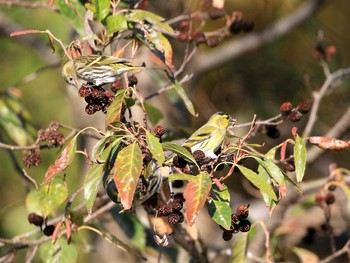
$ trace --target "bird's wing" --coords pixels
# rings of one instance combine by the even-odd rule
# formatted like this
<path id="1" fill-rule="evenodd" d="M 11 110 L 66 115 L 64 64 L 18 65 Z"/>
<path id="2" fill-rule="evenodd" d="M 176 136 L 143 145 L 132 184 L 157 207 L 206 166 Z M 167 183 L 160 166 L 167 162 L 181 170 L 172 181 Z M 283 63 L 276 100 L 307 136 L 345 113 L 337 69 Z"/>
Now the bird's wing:
<path id="1" fill-rule="evenodd" d="M 201 127 L 190 136 L 191 137 L 187 139 L 183 145 L 191 147 L 192 146 L 200 143 L 211 138 L 217 128 L 214 126 L 208 125 L 206 125 Z"/>

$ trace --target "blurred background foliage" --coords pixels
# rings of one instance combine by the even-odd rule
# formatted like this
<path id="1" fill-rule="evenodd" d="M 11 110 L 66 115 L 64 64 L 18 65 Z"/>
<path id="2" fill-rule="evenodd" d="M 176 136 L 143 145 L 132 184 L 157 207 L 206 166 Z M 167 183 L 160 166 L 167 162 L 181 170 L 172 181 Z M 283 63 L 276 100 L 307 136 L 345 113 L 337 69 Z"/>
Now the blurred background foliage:
<path id="1" fill-rule="evenodd" d="M 324 73 L 313 53 L 319 32 L 324 31 L 324 45 L 335 45 L 337 52 L 329 61 L 330 69 L 335 70 L 350 65 L 350 17 L 348 13 L 350 9 L 350 0 L 333 0 L 324 2 L 314 15 L 301 25 L 282 37 L 260 48 L 242 55 L 202 76 L 197 76 L 190 86 L 185 86 L 200 115 L 197 119 L 189 118 L 185 111 L 177 113 L 182 125 L 191 121 L 191 131 L 202 124 L 216 111 L 225 111 L 232 114 L 240 123 L 250 121 L 254 113 L 263 120 L 279 113 L 279 105 L 285 101 L 290 101 L 295 105 L 300 101 L 312 102 L 312 91 L 320 87 L 324 80 Z M 21 81 L 26 76 L 47 65 L 53 65 L 57 67 L 45 70 L 30 82 L 16 87 L 21 91 L 24 105 L 30 112 L 35 129 L 45 128 L 52 119 L 76 127 L 78 122 L 72 115 L 72 109 L 67 98 L 68 91 L 61 76 L 59 63 L 61 50 L 53 56 L 44 55 L 43 50 L 22 40 L 28 37 L 9 38 L 10 25 L 23 29 L 34 29 L 49 30 L 68 45 L 74 37 L 74 33 L 67 18 L 59 14 L 43 9 L 33 9 L 7 5 L 2 3 L 0 7 L 0 92 Z M 27 213 L 24 206 L 24 200 L 26 193 L 25 187 L 10 158 L 7 150 L 0 149 L 0 185 L 1 189 L 0 212 L 0 237 L 11 237 L 33 228 L 26 220 Z M 297 0 L 288 1 L 272 0 L 235 0 L 225 2 L 225 12 L 242 11 L 244 19 L 253 21 L 255 25 L 254 32 L 261 31 L 270 24 L 293 11 L 303 1 Z M 346 81 L 323 101 L 319 114 L 320 120 L 313 131 L 313 135 L 322 135 L 331 128 L 350 104 L 349 80 Z M 167 18 L 171 18 L 184 13 L 190 13 L 197 9 L 201 1 L 170 1 L 165 4 L 163 0 L 150 1 L 150 10 Z M 328 164 L 335 162 L 340 166 L 348 168 L 349 158 L 343 153 L 332 152 L 321 157 L 307 173 L 306 180 L 318 176 L 325 177 L 328 173 Z M 59 150 L 55 149 L 50 151 L 44 151 L 42 155 L 42 163 L 39 167 L 30 169 L 29 173 L 40 182 L 47 168 L 53 161 Z M 253 141 L 260 143 L 266 142 L 267 149 L 290 136 L 290 129 L 293 125 L 303 129 L 306 119 L 296 124 L 285 123 L 281 128 L 282 135 L 277 141 L 263 136 Z M 72 176 L 67 180 L 80 181 L 79 161 L 66 173 Z M 182 58 L 184 44 L 172 40 L 176 62 L 176 57 Z M 48 55 L 51 51 L 46 36 L 32 35 L 45 47 Z M 215 29 L 225 21 L 217 20 L 206 24 L 206 30 Z M 200 46 L 201 53 L 211 52 L 211 48 Z M 229 37 L 237 39 L 244 37 L 244 33 Z M 21 160 L 21 152 L 16 152 L 17 159 Z M 186 72 L 191 74 L 192 68 L 187 68 Z M 174 125 L 165 128 L 176 130 Z M 238 130 L 237 135 L 246 132 Z M 92 118 L 83 114 L 85 119 Z M 345 139 L 350 139 L 348 133 Z"/>

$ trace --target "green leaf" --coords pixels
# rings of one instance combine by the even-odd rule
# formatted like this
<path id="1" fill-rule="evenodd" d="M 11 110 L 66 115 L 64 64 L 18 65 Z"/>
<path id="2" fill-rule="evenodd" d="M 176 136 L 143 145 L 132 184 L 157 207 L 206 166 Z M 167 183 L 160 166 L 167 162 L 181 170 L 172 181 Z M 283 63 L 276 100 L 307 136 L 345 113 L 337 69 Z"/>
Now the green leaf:
<path id="1" fill-rule="evenodd" d="M 93 164 L 88 171 L 84 181 L 84 195 L 86 202 L 86 206 L 88 211 L 92 211 L 91 210 L 94 204 L 98 190 L 98 188 L 101 182 L 103 174 L 103 170 L 104 166 L 103 164 Z"/>
<path id="2" fill-rule="evenodd" d="M 147 130 L 145 130 L 146 132 L 146 140 L 148 147 L 148 148 L 158 163 L 158 165 L 162 165 L 165 160 L 164 151 L 163 153 L 162 145 L 159 141 L 159 139 L 157 138 Z"/>
<path id="3" fill-rule="evenodd" d="M 183 158 L 187 161 L 192 163 L 196 163 L 195 159 L 194 158 L 190 152 L 183 147 L 173 143 L 168 142 L 164 142 L 163 144 L 162 142 L 162 146 L 164 150 L 167 150 L 172 152 L 175 153 Z"/>
<path id="4" fill-rule="evenodd" d="M 214 221 L 226 229 L 229 229 L 231 225 L 231 211 L 230 204 L 228 201 L 224 201 L 212 200 L 210 202 L 209 200 L 209 205 L 208 210 L 209 214 Z"/>
<path id="5" fill-rule="evenodd" d="M 253 171 L 243 166 L 236 164 L 242 174 L 255 186 L 261 191 L 265 192 L 270 198 L 277 201 L 278 199 L 271 186 L 267 180 L 266 182 L 266 179 L 260 176 Z"/>
<path id="6" fill-rule="evenodd" d="M 295 254 L 299 257 L 301 263 L 315 263 L 319 262 L 319 258 L 317 255 L 310 251 L 306 249 L 297 247 L 295 247 L 292 249 Z"/>
<path id="7" fill-rule="evenodd" d="M 231 218 L 230 195 L 227 186 L 223 185 L 222 184 L 223 188 L 221 191 L 215 183 L 212 188 L 212 198 L 209 202 L 208 212 L 214 221 L 226 229 L 229 229 L 231 225 Z"/>
<path id="8" fill-rule="evenodd" d="M 274 179 L 279 185 L 285 185 L 284 175 L 280 168 L 272 161 L 274 160 L 265 159 L 261 159 L 257 157 L 252 156 L 266 171 L 270 177 Z"/>
<path id="9" fill-rule="evenodd" d="M 193 104 L 192 103 L 185 92 L 184 88 L 181 85 L 176 79 L 173 79 L 172 81 L 173 85 L 174 83 L 175 89 L 177 93 L 184 103 L 187 109 L 191 115 L 196 116 L 196 115 Z"/>
<path id="10" fill-rule="evenodd" d="M 184 174 L 173 174 L 169 176 L 168 175 L 168 180 L 187 180 L 185 181 L 189 180 L 187 181 L 193 180 L 195 179 L 194 175 Z"/>
<path id="11" fill-rule="evenodd" d="M 186 210 L 186 217 L 189 224 L 191 226 L 193 225 L 198 214 L 200 210 L 204 205 L 206 201 L 212 186 L 212 182 L 209 174 L 205 173 L 200 173 L 193 177 L 193 179 L 188 182 L 184 190 L 184 197 L 186 200 L 187 209 Z"/>
<path id="12" fill-rule="evenodd" d="M 126 91 L 125 89 L 121 89 L 120 91 L 119 89 L 115 95 L 115 96 L 114 100 L 109 107 L 106 114 L 106 127 L 108 127 L 112 122 L 116 122 L 120 121 L 120 117 L 122 107 L 126 93 Z"/>
<path id="13" fill-rule="evenodd" d="M 129 211 L 124 213 L 120 213 L 121 209 L 120 206 L 116 206 L 110 210 L 111 213 L 113 218 L 118 224 L 122 230 L 127 236 L 131 241 L 133 245 L 142 251 L 146 248 L 146 232 L 144 227 L 138 217 L 136 217 L 134 213 Z"/>
<path id="14" fill-rule="evenodd" d="M 232 263 L 242 263 L 247 262 L 246 257 L 246 250 L 247 246 L 248 234 L 246 233 L 239 233 L 235 243 L 232 249 L 233 252 L 230 261 Z"/>
<path id="15" fill-rule="evenodd" d="M 305 173 L 306 163 L 306 147 L 303 139 L 297 134 L 295 139 L 294 152 L 295 169 L 297 182 L 301 182 L 303 178 Z"/>
<path id="16" fill-rule="evenodd" d="M 134 22 L 141 24 L 143 24 L 143 21 L 146 21 L 151 24 L 154 25 L 160 29 L 169 33 L 174 33 L 174 32 L 173 28 L 169 25 L 163 22 L 165 19 L 163 17 L 159 16 L 152 12 L 144 10 L 138 9 L 134 9 L 129 12 L 126 16 L 129 21 Z"/>
<path id="17" fill-rule="evenodd" d="M 94 4 L 96 11 L 95 13 L 97 20 L 101 21 L 109 14 L 110 8 L 110 1 L 108 0 L 92 0 L 93 5 Z"/>
<path id="18" fill-rule="evenodd" d="M 6 132 L 7 136 L 17 144 L 17 145 L 24 146 L 33 141 L 32 137 L 26 129 L 26 124 L 22 118 L 21 114 L 14 109 L 8 104 L 9 100 L 6 101 L 5 98 L 0 97 L 0 125 Z"/>
<path id="19" fill-rule="evenodd" d="M 77 135 L 73 137 L 71 141 L 68 144 L 63 150 L 60 155 L 56 160 L 54 164 L 50 165 L 46 173 L 43 181 L 42 184 L 45 184 L 51 182 L 56 176 L 57 175 L 62 172 L 73 162 L 77 145 L 77 141 L 78 133 Z"/>
<path id="20" fill-rule="evenodd" d="M 147 114 L 147 115 L 149 119 L 153 125 L 157 124 L 163 117 L 163 114 L 158 110 L 159 109 L 155 107 L 151 104 L 146 102 L 144 104 Z"/>
<path id="21" fill-rule="evenodd" d="M 263 191 L 259 189 L 264 201 L 266 205 L 269 209 L 269 211 L 270 215 L 271 215 L 274 209 L 278 203 L 279 202 L 278 200 L 274 200 L 267 194 Z M 270 177 L 266 170 L 260 165 L 259 164 L 258 171 L 258 175 L 262 178 L 268 182 L 270 179 Z"/>
<path id="22" fill-rule="evenodd" d="M 40 245 L 39 252 L 40 250 L 40 256 L 42 260 L 42 262 L 53 263 L 72 263 L 77 262 L 78 256 L 78 252 L 75 245 L 71 243 L 72 244 L 67 245 L 67 241 L 65 238 L 61 237 L 57 242 L 46 242 Z"/>
<path id="23" fill-rule="evenodd" d="M 29 193 L 26 198 L 26 206 L 29 213 L 33 212 L 39 214 L 46 216 L 50 214 L 59 206 L 65 201 L 68 195 L 68 192 L 66 187 L 63 183 L 59 182 L 54 182 L 50 185 L 45 185 L 41 186 L 38 190 L 34 190 Z"/>
<path id="24" fill-rule="evenodd" d="M 133 199 L 139 176 L 142 170 L 142 153 L 139 147 L 136 142 L 134 142 L 121 150 L 118 155 L 116 161 L 114 165 L 114 180 L 116 184 L 121 201 L 124 208 L 126 210 L 131 208 Z"/>
<path id="25" fill-rule="evenodd" d="M 171 45 L 167 38 L 159 31 L 155 30 L 146 31 L 143 27 L 141 28 L 135 28 L 133 29 L 135 36 L 145 44 L 150 50 L 152 52 L 166 65 L 170 68 L 173 68 L 172 59 L 173 54 Z"/>
<path id="26" fill-rule="evenodd" d="M 83 21 L 85 14 L 85 10 L 80 1 L 78 0 L 69 0 L 69 5 L 67 4 L 67 0 L 58 0 L 58 7 L 61 13 L 71 20 L 75 30 L 82 36 L 86 35 Z"/>
<path id="27" fill-rule="evenodd" d="M 117 32 L 122 31 L 124 31 L 128 29 L 127 21 L 124 15 L 118 14 L 114 14 L 116 15 L 108 16 L 106 19 L 106 21 L 107 35 L 110 36 Z"/>

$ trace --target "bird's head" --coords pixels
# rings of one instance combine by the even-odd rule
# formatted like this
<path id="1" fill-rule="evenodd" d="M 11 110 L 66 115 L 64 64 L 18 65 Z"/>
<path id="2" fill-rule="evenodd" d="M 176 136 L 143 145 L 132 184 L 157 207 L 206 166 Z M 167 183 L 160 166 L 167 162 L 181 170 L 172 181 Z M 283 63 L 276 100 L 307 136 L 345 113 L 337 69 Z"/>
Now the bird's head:
<path id="1" fill-rule="evenodd" d="M 77 77 L 72 61 L 67 61 L 69 62 L 65 63 L 62 69 L 62 75 L 65 81 L 69 84 L 75 86 L 77 86 Z"/>
<path id="2" fill-rule="evenodd" d="M 209 119 L 208 123 L 212 123 L 218 126 L 219 127 L 225 128 L 225 129 L 229 126 L 233 126 L 235 123 L 237 121 L 228 114 L 224 112 L 217 112 Z"/>

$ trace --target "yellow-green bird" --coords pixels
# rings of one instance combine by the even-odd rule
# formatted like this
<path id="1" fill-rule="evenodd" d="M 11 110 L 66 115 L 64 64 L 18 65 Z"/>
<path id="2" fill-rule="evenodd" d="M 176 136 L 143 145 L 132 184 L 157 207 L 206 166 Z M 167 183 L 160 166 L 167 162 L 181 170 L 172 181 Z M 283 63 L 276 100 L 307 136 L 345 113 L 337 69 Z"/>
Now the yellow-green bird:
<path id="1" fill-rule="evenodd" d="M 114 56 L 98 55 L 85 55 L 69 61 L 65 63 L 62 69 L 62 75 L 66 82 L 71 85 L 78 86 L 78 81 L 83 80 L 94 85 L 99 86 L 104 84 L 111 83 L 118 79 L 122 74 L 133 70 L 142 68 L 143 67 L 132 66 L 130 60 L 123 58 L 119 58 Z"/>
<path id="2" fill-rule="evenodd" d="M 190 147 L 192 152 L 199 150 L 203 151 L 207 157 L 213 158 L 217 158 L 215 152 L 220 148 L 222 144 L 225 139 L 227 133 L 227 129 L 229 125 L 233 126 L 235 124 L 236 120 L 232 118 L 229 114 L 222 112 L 217 112 L 209 119 L 207 123 L 202 126 L 191 135 L 185 142 L 182 146 Z"/>

